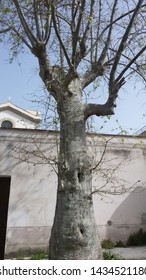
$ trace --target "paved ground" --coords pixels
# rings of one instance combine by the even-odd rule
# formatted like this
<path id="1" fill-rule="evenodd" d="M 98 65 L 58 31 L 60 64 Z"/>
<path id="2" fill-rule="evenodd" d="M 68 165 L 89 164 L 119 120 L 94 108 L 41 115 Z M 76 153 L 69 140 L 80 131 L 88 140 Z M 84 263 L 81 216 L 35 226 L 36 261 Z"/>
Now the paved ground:
<path id="1" fill-rule="evenodd" d="M 129 259 L 135 260 L 133 259 L 140 260 L 146 260 L 146 248 L 145 246 L 141 246 L 139 247 L 129 247 L 125 248 L 119 247 L 121 248 L 114 248 L 106 251 L 110 251 L 110 252 L 119 256 L 123 258 L 128 260 Z"/>
<path id="2" fill-rule="evenodd" d="M 110 249 L 103 249 L 103 251 L 111 252 L 111 254 L 115 254 L 116 255 L 120 258 L 120 257 L 125 259 L 128 260 L 146 260 L 146 246 L 140 246 L 138 247 L 127 247 L 125 248 L 121 247 Z M 24 259 L 28 259 L 30 258 L 26 258 Z"/>

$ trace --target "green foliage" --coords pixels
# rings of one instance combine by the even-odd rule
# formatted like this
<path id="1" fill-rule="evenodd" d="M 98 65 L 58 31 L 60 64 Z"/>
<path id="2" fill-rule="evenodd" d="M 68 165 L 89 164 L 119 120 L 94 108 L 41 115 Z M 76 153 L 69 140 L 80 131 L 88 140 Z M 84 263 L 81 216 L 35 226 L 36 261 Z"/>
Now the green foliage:
<path id="1" fill-rule="evenodd" d="M 5 13 L 10 13 L 12 10 L 10 8 L 6 8 L 2 11 Z"/>
<path id="2" fill-rule="evenodd" d="M 124 242 L 120 240 L 118 241 L 114 244 L 112 243 L 114 242 L 110 242 L 112 241 L 108 239 L 103 240 L 101 244 L 102 248 L 107 249 L 111 249 L 115 247 L 120 247 L 137 246 L 141 246 L 146 245 L 146 231 L 143 231 L 142 227 L 141 229 L 140 229 L 136 232 L 130 235 L 127 240 L 128 241 Z"/>
<path id="3" fill-rule="evenodd" d="M 114 254 L 109 251 L 105 251 L 104 253 L 103 251 L 103 259 L 106 260 L 122 260 L 123 258 L 118 255 Z"/>
<path id="4" fill-rule="evenodd" d="M 33 260 L 39 260 L 48 259 L 48 254 L 47 256 L 46 252 L 38 252 L 34 254 L 33 254 L 30 259 Z"/>
<path id="5" fill-rule="evenodd" d="M 146 245 L 146 231 L 143 231 L 143 229 L 141 229 L 131 235 L 129 237 L 126 243 L 127 246 L 137 246 Z"/>
<path id="6" fill-rule="evenodd" d="M 109 240 L 104 239 L 106 240 L 103 240 L 101 244 L 102 248 L 108 249 L 112 249 L 114 246 L 112 242 L 108 239 Z"/>

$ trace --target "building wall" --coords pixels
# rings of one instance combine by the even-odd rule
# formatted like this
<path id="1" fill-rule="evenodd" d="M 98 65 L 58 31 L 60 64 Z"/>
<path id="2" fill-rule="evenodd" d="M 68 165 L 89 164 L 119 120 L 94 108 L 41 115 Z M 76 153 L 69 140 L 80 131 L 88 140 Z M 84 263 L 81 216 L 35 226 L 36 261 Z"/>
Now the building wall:
<path id="1" fill-rule="evenodd" d="M 94 172 L 93 186 L 102 192 L 94 193 L 94 198 L 95 216 L 98 227 L 99 234 L 101 239 L 106 239 L 108 238 L 114 241 L 120 240 L 125 241 L 130 234 L 141 228 L 146 229 L 146 204 L 145 206 L 146 197 L 146 139 L 142 138 L 122 137 L 117 137 L 110 140 L 106 148 L 106 152 L 98 171 Z M 104 149 L 103 142 L 107 141 L 111 138 L 106 136 L 106 140 L 97 141 L 96 149 L 98 150 L 101 147 L 100 151 Z M 101 158 L 102 152 L 100 152 L 100 156 Z M 113 192 L 113 195 L 109 194 Z"/>
<path id="2" fill-rule="evenodd" d="M 11 176 L 11 182 L 6 241 L 6 253 L 17 250 L 21 248 L 42 248 L 48 246 L 49 238 L 54 215 L 56 199 L 57 177 L 55 172 L 56 166 L 54 163 L 56 159 L 58 136 L 55 132 L 45 132 L 40 130 L 14 129 L 0 129 L 0 176 Z M 140 138 L 124 137 L 118 136 L 114 137 L 108 136 L 88 135 L 88 143 L 89 153 L 92 159 L 93 175 L 93 191 L 95 216 L 98 232 L 101 240 L 109 237 L 112 241 L 124 240 L 133 232 L 142 227 L 146 228 L 146 174 L 145 170 L 146 164 L 146 138 Z"/>

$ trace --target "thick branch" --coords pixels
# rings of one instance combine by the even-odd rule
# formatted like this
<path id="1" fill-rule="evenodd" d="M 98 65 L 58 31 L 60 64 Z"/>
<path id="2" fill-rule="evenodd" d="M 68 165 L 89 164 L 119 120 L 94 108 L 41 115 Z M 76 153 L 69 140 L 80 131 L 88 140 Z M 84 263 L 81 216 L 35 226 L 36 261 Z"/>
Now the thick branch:
<path id="1" fill-rule="evenodd" d="M 109 89 L 109 97 L 106 103 L 102 105 L 96 104 L 89 104 L 85 105 L 84 113 L 85 119 L 86 120 L 91 116 L 93 115 L 100 116 L 114 115 L 114 108 L 116 107 L 115 103 L 118 96 L 118 92 L 120 88 L 124 85 L 125 81 L 125 80 L 123 77 L 119 82 L 113 81 L 112 84 Z"/>
<path id="2" fill-rule="evenodd" d="M 126 43 L 132 27 L 136 17 L 141 7 L 142 3 L 145 0 L 139 0 L 137 5 L 134 11 L 130 21 L 122 38 L 121 42 L 117 51 L 115 59 L 111 70 L 110 79 L 110 83 L 112 83 L 112 82 L 115 78 L 115 73 L 117 69 L 118 64 L 120 60 L 122 53 L 126 46 Z"/>
<path id="3" fill-rule="evenodd" d="M 99 0 L 99 8 L 98 23 L 96 37 L 97 38 L 96 41 L 96 45 L 93 44 L 93 42 L 91 42 L 91 54 L 95 46 L 95 59 L 94 57 L 95 61 L 97 61 L 96 58 L 97 58 L 98 50 L 98 41 L 99 35 L 101 24 L 101 19 L 102 5 L 101 1 L 103 0 Z"/>
<path id="4" fill-rule="evenodd" d="M 107 104 L 107 106 L 113 110 L 116 105 L 115 103 L 118 96 L 118 92 L 121 87 L 125 84 L 125 78 L 123 77 L 122 79 L 117 82 L 116 80 L 111 82 L 110 84 L 109 82 L 109 97 L 106 104 Z"/>
<path id="5" fill-rule="evenodd" d="M 112 115 L 114 114 L 113 108 L 110 108 L 110 106 L 108 106 L 108 103 L 102 104 L 104 105 L 98 104 L 94 104 L 90 103 L 85 105 L 84 106 L 84 116 L 86 121 L 90 116 L 91 116 L 95 115 L 99 117 L 99 116 L 103 116 Z"/>
<path id="6" fill-rule="evenodd" d="M 80 2 L 76 3 L 76 0 L 72 0 L 72 11 L 71 15 L 72 13 L 71 26 L 71 31 L 74 31 L 75 29 L 75 20 L 79 7 L 79 3 Z"/>
<path id="7" fill-rule="evenodd" d="M 35 21 L 37 33 L 37 39 L 38 37 L 39 41 L 42 41 L 42 36 L 41 35 L 39 23 L 38 8 L 38 1 L 34 0 L 33 0 L 34 12 Z"/>
<path id="8" fill-rule="evenodd" d="M 77 45 L 79 37 L 80 27 L 83 15 L 83 13 L 85 6 L 85 0 L 82 0 L 82 2 L 79 15 L 77 24 L 76 28 L 73 33 L 72 36 L 72 50 L 73 48 L 72 55 L 72 63 L 74 66 L 76 58 Z"/>
<path id="9" fill-rule="evenodd" d="M 38 59 L 40 69 L 40 73 L 39 74 L 46 87 L 46 88 L 55 99 L 55 100 L 57 99 L 57 95 L 59 91 L 58 86 L 57 80 L 53 78 L 53 68 L 51 65 L 49 58 L 47 54 L 45 45 L 43 44 L 37 44 L 32 50 L 32 52 Z"/>
<path id="10" fill-rule="evenodd" d="M 14 3 L 18 14 L 19 16 L 20 21 L 23 27 L 26 34 L 32 45 L 33 46 L 37 43 L 38 43 L 37 39 L 36 39 L 28 25 L 24 17 L 19 4 L 17 0 L 13 0 Z"/>
<path id="11" fill-rule="evenodd" d="M 104 67 L 99 63 L 92 63 L 91 68 L 91 69 L 86 72 L 82 78 L 82 89 L 83 89 L 89 85 L 91 83 L 99 76 L 103 76 L 104 71 Z"/>

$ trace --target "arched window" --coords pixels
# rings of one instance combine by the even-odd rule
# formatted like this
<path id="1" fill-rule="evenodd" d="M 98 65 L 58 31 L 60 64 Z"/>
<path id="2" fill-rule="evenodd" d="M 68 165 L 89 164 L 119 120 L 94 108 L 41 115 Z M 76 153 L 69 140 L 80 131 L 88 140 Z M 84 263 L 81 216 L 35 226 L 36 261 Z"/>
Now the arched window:
<path id="1" fill-rule="evenodd" d="M 8 120 L 6 120 L 2 122 L 1 127 L 4 128 L 12 128 L 13 126 L 12 122 Z"/>

